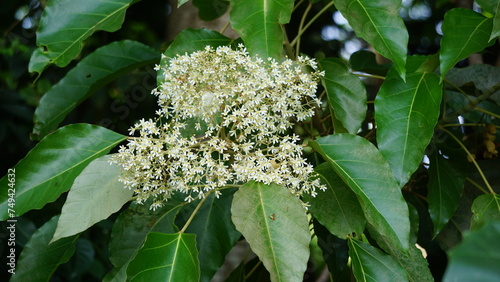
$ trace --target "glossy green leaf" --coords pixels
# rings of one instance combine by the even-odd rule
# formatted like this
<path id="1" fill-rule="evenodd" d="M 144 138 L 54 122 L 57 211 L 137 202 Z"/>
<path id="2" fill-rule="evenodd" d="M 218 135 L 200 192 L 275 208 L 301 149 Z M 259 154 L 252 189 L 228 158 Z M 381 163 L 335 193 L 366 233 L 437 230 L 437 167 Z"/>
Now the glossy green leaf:
<path id="1" fill-rule="evenodd" d="M 408 277 L 408 281 L 415 282 L 420 282 L 427 281 L 431 282 L 435 280 L 434 279 L 429 269 L 428 262 L 423 256 L 422 251 L 417 248 L 414 244 L 414 242 L 411 242 L 412 244 L 407 252 L 403 252 L 396 247 L 390 242 L 386 240 L 378 233 L 376 229 L 369 226 L 368 230 L 369 230 L 371 237 L 376 241 L 378 246 L 388 254 L 403 268 L 406 273 Z M 412 233 L 417 233 L 419 230 L 412 230 Z"/>
<path id="2" fill-rule="evenodd" d="M 486 12 L 492 14 L 494 14 L 497 6 L 498 0 L 476 0 L 475 2 L 480 5 L 481 9 Z"/>
<path id="3" fill-rule="evenodd" d="M 74 180 L 91 161 L 107 153 L 127 137 L 102 127 L 86 124 L 73 124 L 61 128 L 46 137 L 35 146 L 14 168 L 16 172 L 16 215 L 19 216 L 32 209 L 40 209 L 46 204 L 55 200 L 64 192 L 69 190 Z M 8 210 L 7 206 L 8 200 L 7 194 L 0 194 L 0 220 L 8 219 Z M 0 180 L 0 187 L 7 187 L 7 175 Z"/>
<path id="4" fill-rule="evenodd" d="M 167 66 L 169 60 L 177 55 L 182 55 L 186 53 L 191 53 L 196 51 L 203 50 L 207 46 L 215 47 L 234 44 L 235 40 L 227 37 L 215 31 L 206 29 L 188 29 L 184 29 L 184 30 L 177 35 L 175 39 L 169 46 L 162 57 L 160 65 L 163 66 Z M 165 79 L 161 70 L 161 68 L 158 72 L 157 83 L 159 86 Z"/>
<path id="5" fill-rule="evenodd" d="M 311 146 L 328 161 L 342 179 L 357 195 L 364 212 L 366 220 L 377 228 L 383 236 L 403 251 L 409 249 L 409 240 L 410 228 L 408 208 L 389 166 L 380 152 L 367 140 L 355 135 L 345 134 L 337 134 L 319 138 Z"/>
<path id="6" fill-rule="evenodd" d="M 204 21 L 211 21 L 216 19 L 223 15 L 227 11 L 229 4 L 229 0 L 193 0 L 193 5 L 198 8 L 198 17 Z"/>
<path id="7" fill-rule="evenodd" d="M 471 220 L 471 229 L 476 229 L 480 227 L 485 223 L 491 221 L 500 221 L 500 195 L 496 194 L 497 195 L 491 194 L 486 194 L 480 196 L 475 199 L 471 208 L 472 212 L 473 212 L 473 216 Z"/>
<path id="8" fill-rule="evenodd" d="M 437 75 L 430 73 L 412 73 L 407 75 L 406 82 L 399 77 L 391 77 L 385 80 L 379 91 L 375 100 L 375 118 L 377 125 L 377 143 L 380 151 L 387 160 L 398 183 L 399 187 L 403 187 L 418 167 L 424 156 L 424 151 L 431 139 L 439 116 L 442 91 Z"/>
<path id="9" fill-rule="evenodd" d="M 322 182 L 327 186 L 327 190 L 323 192 L 319 190 L 317 196 L 313 197 L 308 194 L 303 195 L 303 200 L 310 204 L 309 210 L 314 217 L 333 234 L 338 237 L 344 239 L 348 236 L 352 236 L 352 233 L 358 234 L 362 234 L 365 226 L 366 221 L 364 217 L 363 211 L 354 192 L 349 188 L 337 174 L 329 163 L 325 162 L 316 167 L 315 170 Z"/>
<path id="10" fill-rule="evenodd" d="M 149 233 L 144 244 L 133 259 L 128 266 L 127 271 L 128 281 L 198 281 L 200 276 L 200 271 L 198 257 L 198 252 L 196 248 L 196 239 L 194 234 L 179 233 L 173 234 L 167 234 L 156 232 Z"/>
<path id="11" fill-rule="evenodd" d="M 500 221 L 494 221 L 486 224 L 480 229 L 470 232 L 464 239 L 460 245 L 450 251 L 449 256 L 450 260 L 443 279 L 444 282 L 459 281 L 468 281 L 495 282 L 500 280 L 500 239 Z"/>
<path id="12" fill-rule="evenodd" d="M 402 6 L 401 1 L 395 0 L 371 1 L 373 0 L 336 0 L 335 5 L 337 8 L 348 21 L 358 36 L 366 40 L 379 53 L 383 56 L 393 61 L 394 66 L 401 77 L 404 78 L 406 73 L 405 69 L 408 40 L 408 32 L 402 19 L 399 15 L 399 11 Z"/>
<path id="13" fill-rule="evenodd" d="M 10 281 L 14 282 L 18 281 L 22 282 L 27 281 L 49 281 L 52 275 L 59 265 L 68 261 L 75 251 L 75 245 L 79 236 L 77 235 L 65 238 L 51 244 L 49 243 L 55 231 L 57 223 L 58 216 L 55 216 L 36 231 L 25 246 L 19 257 L 16 267 L 15 274 L 11 277 Z"/>
<path id="14" fill-rule="evenodd" d="M 258 55 L 264 59 L 269 57 L 277 59 L 281 56 L 283 48 L 283 41 L 284 37 L 281 25 L 289 22 L 293 8 L 294 0 L 256 0 L 252 1 L 242 0 L 231 0 L 230 22 L 232 27 L 241 37 L 245 43 L 245 45 L 251 55 Z"/>
<path id="15" fill-rule="evenodd" d="M 467 175 L 467 165 L 465 157 L 461 162 L 460 160 L 452 159 L 448 156 L 444 156 L 437 151 L 429 156 L 430 162 L 429 173 L 428 194 L 427 196 L 430 216 L 434 225 L 434 237 L 441 231 L 451 218 L 458 207 L 462 194 L 462 190 L 464 186 L 465 179 Z"/>
<path id="16" fill-rule="evenodd" d="M 440 59 L 441 79 L 445 78 L 446 73 L 461 60 L 476 52 L 482 51 L 482 50 L 495 42 L 489 39 L 492 31 L 493 19 L 484 17 L 480 14 L 468 9 L 457 8 L 449 11 L 445 14 L 442 26 L 443 36 L 441 42 Z"/>
<path id="17" fill-rule="evenodd" d="M 120 174 L 121 168 L 118 164 L 109 164 L 110 155 L 106 155 L 91 162 L 76 178 L 72 186 L 62 210 L 54 236 L 51 242 L 57 241 L 59 239 L 80 233 L 96 223 L 107 218 L 112 214 L 120 210 L 122 206 L 130 200 L 135 191 L 124 188 L 124 184 L 118 181 Z"/>
<path id="18" fill-rule="evenodd" d="M 367 109 L 366 103 L 367 99 L 366 90 L 364 85 L 359 78 L 351 73 L 347 65 L 337 58 L 328 58 L 320 61 L 319 63 L 322 70 L 325 71 L 325 76 L 321 79 L 328 95 L 328 99 L 336 118 L 340 121 L 345 129 L 347 129 L 347 133 L 355 134 L 360 129 L 361 125 L 365 118 Z"/>
<path id="19" fill-rule="evenodd" d="M 374 247 L 362 242 L 350 238 L 348 239 L 349 253 L 352 261 L 353 273 L 357 281 L 372 281 L 376 282 L 381 281 L 408 281 L 407 275 L 401 267 L 393 258 Z"/>
<path id="20" fill-rule="evenodd" d="M 180 209 L 185 203 L 179 203 L 171 198 L 163 207 L 154 211 L 150 210 L 148 202 L 142 204 L 132 203 L 129 208 L 120 214 L 113 226 L 109 246 L 110 260 L 115 267 L 105 276 L 103 281 L 114 281 L 118 282 L 126 280 L 126 270 L 130 262 L 135 256 L 145 240 L 149 232 L 175 233 L 179 230 L 175 224 L 175 219 Z"/>
<path id="21" fill-rule="evenodd" d="M 37 32 L 37 44 L 39 48 L 33 52 L 28 71 L 41 73 L 49 64 L 55 64 L 60 67 L 66 67 L 72 60 L 78 56 L 82 48 L 83 41 L 95 32 L 101 30 L 112 32 L 118 30 L 122 25 L 127 8 L 132 4 L 133 0 L 118 0 L 114 1 L 92 0 L 83 1 L 61 0 L 53 0 L 47 2 Z"/>
<path id="22" fill-rule="evenodd" d="M 250 245 L 251 249 L 260 259 L 270 274 L 272 281 L 302 281 L 309 257 L 309 248 L 310 236 L 306 212 L 302 205 L 300 200 L 284 187 L 274 184 L 267 185 L 253 181 L 246 184 L 235 193 L 231 209 L 232 218 L 237 230 L 241 232 Z"/>
<path id="23" fill-rule="evenodd" d="M 63 121 L 67 114 L 80 104 L 92 94 L 111 81 L 131 71 L 131 70 L 158 62 L 160 58 L 160 53 L 149 47 L 138 42 L 126 40 L 124 41 L 115 42 L 100 48 L 83 59 L 42 97 L 35 112 L 34 119 L 34 126 L 32 136 L 38 140 L 57 128 L 58 124 Z"/>
<path id="24" fill-rule="evenodd" d="M 492 32 L 490 38 L 490 40 L 492 40 L 498 37 L 500 37 L 500 1 L 497 1 L 497 3 L 494 12 L 493 25 Z"/>
<path id="25" fill-rule="evenodd" d="M 186 230 L 186 232 L 196 234 L 197 248 L 198 248 L 201 274 L 200 281 L 210 281 L 214 275 L 224 262 L 226 255 L 232 248 L 241 235 L 236 229 L 231 220 L 230 210 L 234 192 L 230 190 L 224 190 L 218 198 L 212 193 L 204 203 Z"/>

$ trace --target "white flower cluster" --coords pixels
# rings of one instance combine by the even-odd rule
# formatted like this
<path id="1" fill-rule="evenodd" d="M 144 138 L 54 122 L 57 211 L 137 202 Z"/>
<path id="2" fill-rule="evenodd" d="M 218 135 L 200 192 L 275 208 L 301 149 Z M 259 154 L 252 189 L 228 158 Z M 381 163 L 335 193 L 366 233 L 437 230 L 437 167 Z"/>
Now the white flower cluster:
<path id="1" fill-rule="evenodd" d="M 140 137 L 131 137 L 127 146 L 122 146 L 112 162 L 120 164 L 125 170 L 119 181 L 136 192 L 138 202 L 142 202 L 151 197 L 155 199 L 151 209 L 159 208 L 176 191 L 186 194 L 186 202 L 201 198 L 209 191 L 214 190 L 218 197 L 221 189 L 245 183 L 252 180 L 266 184 L 275 183 L 287 187 L 295 194 L 310 193 L 315 196 L 315 189 L 326 189 L 318 180 L 310 179 L 313 168 L 302 156 L 302 148 L 298 143 L 299 137 L 287 134 L 295 121 L 302 121 L 314 114 L 313 107 L 319 103 L 315 95 L 319 76 L 324 75 L 317 70 L 315 61 L 301 57 L 296 61 L 288 60 L 279 63 L 272 59 L 251 58 L 242 45 L 237 51 L 226 47 L 214 48 L 207 46 L 205 50 L 175 57 L 166 65 L 161 67 L 165 81 L 152 93 L 157 96 L 160 109 L 155 120 L 142 120 L 130 129 L 131 136 L 138 132 Z"/>

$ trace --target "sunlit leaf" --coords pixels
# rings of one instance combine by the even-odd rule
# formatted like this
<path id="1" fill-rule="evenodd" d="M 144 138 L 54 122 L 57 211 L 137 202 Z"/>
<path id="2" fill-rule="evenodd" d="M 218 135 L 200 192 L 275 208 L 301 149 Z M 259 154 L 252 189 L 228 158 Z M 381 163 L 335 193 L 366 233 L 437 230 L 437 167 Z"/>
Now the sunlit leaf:
<path id="1" fill-rule="evenodd" d="M 198 281 L 200 276 L 198 256 L 198 252 L 196 248 L 196 239 L 194 234 L 179 233 L 173 234 L 166 234 L 157 232 L 153 232 L 148 234 L 143 246 L 139 250 L 134 258 L 129 264 L 127 270 L 128 281 Z"/>
<path id="2" fill-rule="evenodd" d="M 395 0 L 384 0 L 380 1 L 362 0 L 336 0 L 335 5 L 337 8 L 348 21 L 358 36 L 364 39 L 371 45 L 383 56 L 393 61 L 394 65 L 399 75 L 404 78 L 406 73 L 405 69 L 408 39 L 408 32 L 402 19 L 399 15 L 399 11 L 402 6 L 401 1 Z"/>
<path id="3" fill-rule="evenodd" d="M 424 151 L 431 139 L 439 116 L 442 91 L 437 75 L 430 73 L 412 73 L 407 75 L 406 82 L 399 77 L 392 76 L 384 81 L 375 100 L 375 118 L 377 125 L 377 143 L 380 151 L 387 160 L 400 187 L 405 185 L 424 157 Z"/>
<path id="4" fill-rule="evenodd" d="M 279 58 L 283 49 L 283 41 L 284 37 L 281 25 L 289 22 L 294 3 L 294 0 L 256 0 L 252 1 L 242 0 L 231 0 L 231 4 L 230 21 L 233 28 L 241 37 L 245 43 L 245 45 L 252 56 L 257 54 L 262 58 Z"/>
<path id="5" fill-rule="evenodd" d="M 306 212 L 299 199 L 284 187 L 274 184 L 267 185 L 253 181 L 246 184 L 235 193 L 231 209 L 232 218 L 237 230 L 241 232 L 250 245 L 251 249 L 255 252 L 271 275 L 271 281 L 302 281 L 309 257 L 309 248 L 310 236 Z"/>
<path id="6" fill-rule="evenodd" d="M 75 180 L 72 186 L 62 210 L 54 236 L 51 242 L 57 241 L 58 239 L 80 233 L 96 223 L 107 218 L 112 214 L 116 212 L 126 203 L 130 200 L 134 192 L 132 190 L 124 188 L 124 184 L 118 181 L 121 171 L 121 167 L 115 164 L 109 164 L 110 155 L 107 155 L 94 160 L 90 163 Z"/>
<path id="7" fill-rule="evenodd" d="M 152 65 L 160 60 L 160 53 L 149 47 L 140 43 L 133 41 L 126 40 L 112 43 L 98 49 L 83 59 L 42 97 L 35 112 L 34 119 L 34 125 L 32 137 L 38 140 L 57 128 L 57 127 L 71 111 L 103 86 L 117 78 L 129 72 L 134 69 L 148 65 Z"/>
<path id="8" fill-rule="evenodd" d="M 381 281 L 408 281 L 407 275 L 401 267 L 393 258 L 374 247 L 360 241 L 348 238 L 349 252 L 352 261 L 353 273 L 357 281 L 372 281 L 376 282 Z"/>
<path id="9" fill-rule="evenodd" d="M 450 251 L 449 256 L 450 260 L 443 279 L 444 282 L 459 281 L 468 281 L 495 282 L 500 280 L 500 249 L 500 225 L 500 221 L 493 221 L 485 224 L 481 229 L 470 232 L 464 239 L 461 244 Z"/>
<path id="10" fill-rule="evenodd" d="M 428 195 L 427 196 L 430 216 L 434 225 L 434 236 L 436 236 L 444 227 L 452 217 L 459 204 L 462 194 L 462 190 L 464 186 L 464 182 L 467 175 L 467 165 L 465 157 L 463 161 L 452 159 L 448 156 L 444 156 L 437 151 L 429 156 L 430 161 L 429 174 Z"/>
<path id="11" fill-rule="evenodd" d="M 32 209 L 40 209 L 46 204 L 55 200 L 64 192 L 69 190 L 74 180 L 91 161 L 107 153 L 127 137 L 102 127 L 86 124 L 73 124 L 61 128 L 46 137 L 35 146 L 14 168 L 16 172 L 16 215 L 19 216 Z M 0 221 L 8 218 L 8 210 L 7 206 L 8 200 L 7 193 L 2 193 L 0 197 Z M 7 175 L 0 180 L 1 187 L 7 187 Z"/>
<path id="12" fill-rule="evenodd" d="M 328 95 L 328 99 L 336 118 L 340 121 L 345 129 L 347 129 L 347 133 L 356 134 L 365 118 L 367 108 L 366 103 L 367 97 L 365 87 L 359 78 L 351 73 L 346 65 L 339 58 L 328 58 L 320 61 L 320 68 L 325 71 L 325 75 L 322 79 L 323 83 Z"/>
<path id="13" fill-rule="evenodd" d="M 118 30 L 123 23 L 126 10 L 134 1 L 132 0 L 118 0 L 114 1 L 92 0 L 81 1 L 63 0 L 53 0 L 47 2 L 37 31 L 37 45 L 40 47 L 34 52 L 30 61 L 29 72 L 41 72 L 50 64 L 55 64 L 60 67 L 66 67 L 72 60 L 78 56 L 82 48 L 83 41 L 95 32 L 101 30 L 112 32 Z"/>
<path id="14" fill-rule="evenodd" d="M 110 260 L 115 267 L 105 276 L 103 281 L 113 281 L 117 282 L 126 280 L 126 270 L 130 262 L 141 247 L 147 236 L 150 232 L 175 233 L 178 229 L 174 222 L 177 215 L 180 209 L 184 204 L 170 199 L 164 206 L 154 211 L 150 210 L 148 202 L 142 204 L 132 203 L 130 207 L 120 214 L 113 226 L 109 246 Z"/>
<path id="15" fill-rule="evenodd" d="M 332 166 L 342 179 L 357 195 L 364 212 L 366 220 L 377 228 L 383 236 L 403 251 L 407 250 L 409 246 L 410 225 L 407 205 L 402 195 L 399 187 L 392 174 L 391 169 L 382 155 L 372 143 L 358 136 L 347 134 L 336 134 L 317 139 L 312 145 Z"/>
<path id="16" fill-rule="evenodd" d="M 364 217 L 363 211 L 354 192 L 349 188 L 337 174 L 330 164 L 326 162 L 314 168 L 323 183 L 327 185 L 327 190 L 323 192 L 319 191 L 317 196 L 313 197 L 309 195 L 304 195 L 302 199 L 310 204 L 309 210 L 314 217 L 333 234 L 338 237 L 344 239 L 348 236 L 352 236 L 352 233 L 358 234 L 362 234 L 365 226 L 366 221 Z"/>
<path id="17" fill-rule="evenodd" d="M 471 208 L 472 212 L 473 212 L 473 216 L 471 220 L 471 229 L 476 229 L 480 227 L 485 223 L 491 221 L 500 221 L 500 196 L 497 194 L 486 194 L 480 196 L 475 199 Z"/>
<path id="18" fill-rule="evenodd" d="M 10 280 L 14 282 L 18 281 L 22 282 L 27 281 L 49 281 L 57 267 L 69 260 L 75 251 L 75 245 L 79 236 L 77 235 L 65 238 L 51 244 L 49 243 L 55 231 L 57 223 L 58 216 L 55 216 L 36 231 L 25 246 L 19 257 L 16 267 L 15 273 Z"/>
<path id="19" fill-rule="evenodd" d="M 493 24 L 493 19 L 484 17 L 480 14 L 468 9 L 456 8 L 449 11 L 445 14 L 442 26 L 443 36 L 441 42 L 440 59 L 441 79 L 445 78 L 446 73 L 461 60 L 476 52 L 480 51 L 494 43 L 494 41 L 489 42 Z"/>

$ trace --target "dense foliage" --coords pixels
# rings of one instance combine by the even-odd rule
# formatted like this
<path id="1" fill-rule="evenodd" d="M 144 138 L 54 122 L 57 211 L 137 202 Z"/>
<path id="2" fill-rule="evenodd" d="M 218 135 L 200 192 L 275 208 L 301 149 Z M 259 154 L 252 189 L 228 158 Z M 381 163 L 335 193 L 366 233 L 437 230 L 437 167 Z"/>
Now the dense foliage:
<path id="1" fill-rule="evenodd" d="M 0 179 L 1 262 L 12 281 L 246 281 L 500 281 L 500 182 L 497 133 L 500 123 L 500 61 L 500 1 L 476 1 L 468 7 L 455 7 L 451 1 L 343 0 L 328 1 L 300 0 L 193 0 L 201 19 L 213 21 L 229 11 L 229 20 L 222 30 L 184 28 L 171 42 L 164 42 L 157 28 L 166 15 L 168 5 L 154 1 L 51 0 L 6 6 L 5 11 L 16 12 L 17 25 L 1 20 L 6 27 L 1 44 L 2 67 L 0 141 L 5 152 L 4 177 Z M 239 38 L 223 36 L 227 28 L 233 28 Z"/>

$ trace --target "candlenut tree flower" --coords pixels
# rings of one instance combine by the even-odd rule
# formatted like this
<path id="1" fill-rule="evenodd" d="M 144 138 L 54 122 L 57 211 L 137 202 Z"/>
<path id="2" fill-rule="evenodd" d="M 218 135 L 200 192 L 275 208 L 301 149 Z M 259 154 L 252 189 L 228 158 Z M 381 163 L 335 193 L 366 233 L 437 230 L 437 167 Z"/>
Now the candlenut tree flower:
<path id="1" fill-rule="evenodd" d="M 215 49 L 209 46 L 201 51 L 177 56 L 169 61 L 168 65 L 156 66 L 164 75 L 164 82 L 152 93 L 158 97 L 159 110 L 154 120 L 141 120 L 130 129 L 130 134 L 139 136 L 129 138 L 127 146 L 121 146 L 118 154 L 113 157 L 111 161 L 122 166 L 123 170 L 120 180 L 137 194 L 137 201 L 141 203 L 150 198 L 154 199 L 151 209 L 157 209 L 176 192 L 184 193 L 186 202 L 202 198 L 212 189 L 218 197 L 221 189 L 239 185 L 253 180 L 267 184 L 274 183 L 285 186 L 294 194 L 299 196 L 303 193 L 315 194 L 316 189 L 326 189 L 317 179 L 310 179 L 314 169 L 302 156 L 302 148 L 296 135 L 286 135 L 295 121 L 302 121 L 314 115 L 313 109 L 319 102 L 316 96 L 317 80 L 323 74 L 317 70 L 316 61 L 300 56 L 297 61 L 287 60 L 279 63 L 272 59 L 251 58 L 241 44 L 237 51 L 225 46 Z"/>

